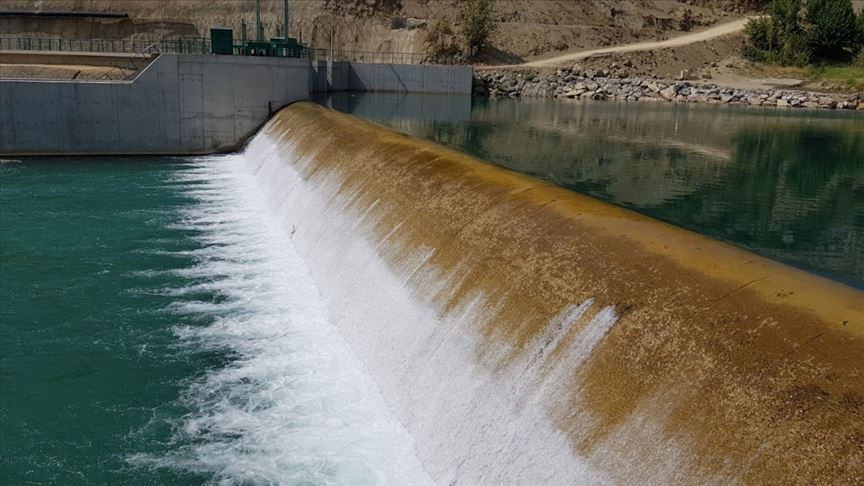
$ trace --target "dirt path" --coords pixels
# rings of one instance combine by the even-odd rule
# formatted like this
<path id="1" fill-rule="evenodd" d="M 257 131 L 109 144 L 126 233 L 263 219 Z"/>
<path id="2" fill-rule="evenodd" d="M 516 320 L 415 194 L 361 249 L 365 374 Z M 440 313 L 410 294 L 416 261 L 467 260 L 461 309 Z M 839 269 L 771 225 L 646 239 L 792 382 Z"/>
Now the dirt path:
<path id="1" fill-rule="evenodd" d="M 687 34 L 663 41 L 652 41 L 621 45 L 572 53 L 512 66 L 490 66 L 487 68 L 516 67 L 550 67 L 602 54 L 627 52 L 670 48 L 712 39 L 742 31 L 750 18 L 743 18 L 737 20 L 717 25 L 706 30 Z"/>

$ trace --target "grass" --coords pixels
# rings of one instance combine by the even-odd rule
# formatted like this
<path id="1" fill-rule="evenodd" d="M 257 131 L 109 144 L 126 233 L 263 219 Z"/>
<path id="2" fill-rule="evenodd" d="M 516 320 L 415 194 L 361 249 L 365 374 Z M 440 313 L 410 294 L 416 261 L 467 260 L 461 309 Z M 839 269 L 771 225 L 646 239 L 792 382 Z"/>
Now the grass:
<path id="1" fill-rule="evenodd" d="M 804 80 L 807 87 L 848 92 L 855 92 L 864 90 L 864 66 L 856 64 L 850 65 L 811 65 L 803 67 L 786 67 L 753 62 L 750 75 L 756 77 L 791 78 Z"/>
<path id="2" fill-rule="evenodd" d="M 831 83 L 836 83 L 845 88 L 856 91 L 864 90 L 864 67 L 860 66 L 851 65 L 849 66 L 809 66 L 805 69 L 809 71 L 815 78 L 827 81 Z"/>

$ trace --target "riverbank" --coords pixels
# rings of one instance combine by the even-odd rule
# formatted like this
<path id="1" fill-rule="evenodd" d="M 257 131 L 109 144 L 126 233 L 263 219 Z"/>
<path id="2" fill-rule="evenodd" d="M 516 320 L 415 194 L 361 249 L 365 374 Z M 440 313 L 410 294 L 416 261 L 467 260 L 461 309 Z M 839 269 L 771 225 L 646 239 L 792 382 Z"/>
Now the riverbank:
<path id="1" fill-rule="evenodd" d="M 853 109 L 864 110 L 864 93 L 828 93 L 783 89 L 746 89 L 727 87 L 704 81 L 660 79 L 653 77 L 618 77 L 608 69 L 585 69 L 577 65 L 572 67 L 563 67 L 547 74 L 530 71 L 497 70 L 475 71 L 473 89 L 475 95 L 495 97 L 526 97 L 565 98 L 589 100 L 606 100 L 730 104 L 787 108 L 833 109 Z"/>

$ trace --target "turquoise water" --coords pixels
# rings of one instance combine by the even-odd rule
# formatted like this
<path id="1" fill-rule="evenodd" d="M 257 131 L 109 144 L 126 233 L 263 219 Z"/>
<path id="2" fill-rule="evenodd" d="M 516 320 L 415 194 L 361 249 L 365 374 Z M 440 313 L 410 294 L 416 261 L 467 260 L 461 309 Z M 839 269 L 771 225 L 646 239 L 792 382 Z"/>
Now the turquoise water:
<path id="1" fill-rule="evenodd" d="M 429 481 L 413 454 L 411 438 L 390 415 L 375 386 L 337 331 L 327 322 L 325 306 L 289 238 L 259 196 L 260 190 L 243 154 L 199 159 L 35 159 L 0 165 L 0 392 L 0 484 L 90 485 L 95 484 L 425 484 Z"/>
<path id="2" fill-rule="evenodd" d="M 184 484 L 200 482 L 201 477 L 175 471 L 132 468 L 126 459 L 130 454 L 162 451 L 172 439 L 171 424 L 162 419 L 181 416 L 188 411 L 176 401 L 187 379 L 226 360 L 225 352 L 193 352 L 180 348 L 172 327 L 195 319 L 161 312 L 173 299 L 145 291 L 181 284 L 179 277 L 152 277 L 148 272 L 189 267 L 191 259 L 158 253 L 194 249 L 197 245 L 184 231 L 170 227 L 179 220 L 177 210 L 192 202 L 171 185 L 171 175 L 184 167 L 176 160 L 107 159 L 93 160 L 56 159 L 0 164 L 0 262 L 0 305 L 0 435 L 3 449 L 0 476 L 5 484 Z"/>
<path id="3" fill-rule="evenodd" d="M 459 150 L 520 172 L 526 173 L 745 248 L 761 254 L 864 289 L 864 115 L 846 112 L 763 109 L 706 105 L 597 102 L 537 99 L 484 99 L 450 96 L 359 93 L 330 96 L 318 100 L 323 104 Z"/>

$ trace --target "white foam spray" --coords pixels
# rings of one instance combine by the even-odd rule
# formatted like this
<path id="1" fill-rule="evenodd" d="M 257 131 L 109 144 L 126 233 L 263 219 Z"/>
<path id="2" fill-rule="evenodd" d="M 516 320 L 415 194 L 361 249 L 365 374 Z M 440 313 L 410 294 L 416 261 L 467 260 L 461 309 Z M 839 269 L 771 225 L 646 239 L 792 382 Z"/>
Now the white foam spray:
<path id="1" fill-rule="evenodd" d="M 270 133 L 266 129 L 251 142 L 245 155 L 249 171 L 255 174 L 267 205 L 291 239 L 327 302 L 327 316 L 375 380 L 389 408 L 417 442 L 416 452 L 428 474 L 439 484 L 600 484 L 610 482 L 607 476 L 572 451 L 570 437 L 554 425 L 547 408 L 564 398 L 574 375 L 618 319 L 612 306 L 589 312 L 594 300 L 584 296 L 554 320 L 526 358 L 502 370 L 487 364 L 502 361 L 509 351 L 502 341 L 500 349 L 487 346 L 478 330 L 497 313 L 503 298 L 478 294 L 462 300 L 462 307 L 443 315 L 427 297 L 449 295 L 468 272 L 459 265 L 445 274 L 427 263 L 435 248 L 404 246 L 398 220 L 381 235 L 381 215 L 399 211 L 386 200 L 373 200 L 363 206 L 345 185 L 336 163 L 332 167 L 316 165 L 313 178 L 303 177 L 304 170 L 315 155 L 299 155 L 287 134 Z M 565 357 L 552 363 L 545 358 L 556 346 Z M 588 428 L 594 419 L 587 415 L 572 422 Z M 556 384 L 545 380 L 551 366 L 558 377 Z M 386 262 L 382 255 L 399 255 L 399 262 Z M 478 360 L 478 349 L 484 349 L 483 361 Z"/>
<path id="2" fill-rule="evenodd" d="M 196 202 L 186 212 L 179 227 L 190 231 L 201 244 L 200 250 L 182 252 L 198 263 L 179 272 L 196 280 L 185 287 L 162 290 L 178 300 L 165 311 L 202 318 L 208 325 L 178 328 L 182 341 L 195 349 L 227 350 L 235 357 L 229 365 L 208 372 L 188 388 L 182 400 L 195 412 L 183 419 L 175 438 L 181 446 L 167 457 L 135 456 L 130 462 L 143 466 L 173 468 L 211 475 L 215 484 L 431 484 L 430 479 L 414 454 L 413 440 L 389 411 L 375 384 L 337 330 L 328 321 L 326 307 L 291 239 L 269 214 L 255 178 L 242 169 L 248 165 L 243 155 L 204 158 L 179 175 L 181 186 Z M 205 302 L 190 299 L 204 291 L 217 294 L 220 298 Z"/>

